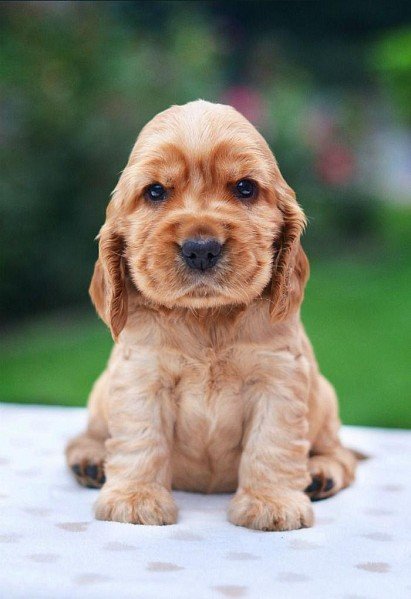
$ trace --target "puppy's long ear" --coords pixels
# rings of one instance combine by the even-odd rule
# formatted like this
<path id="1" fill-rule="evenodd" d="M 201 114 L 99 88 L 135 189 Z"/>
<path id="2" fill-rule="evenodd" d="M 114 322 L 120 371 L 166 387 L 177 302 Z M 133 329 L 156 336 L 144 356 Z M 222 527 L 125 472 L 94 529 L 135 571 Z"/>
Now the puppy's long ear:
<path id="1" fill-rule="evenodd" d="M 99 234 L 99 257 L 95 265 L 94 271 L 89 289 L 89 293 L 99 315 L 106 324 L 110 327 L 113 338 L 115 342 L 127 322 L 127 313 L 128 301 L 126 285 L 126 264 L 124 254 L 124 242 L 121 236 L 115 230 L 111 222 L 105 222 Z"/>
<path id="2" fill-rule="evenodd" d="M 300 238 L 306 224 L 306 219 L 303 211 L 298 204 L 293 191 L 280 176 L 276 189 L 278 200 L 278 206 L 283 216 L 283 225 L 279 237 L 274 244 L 273 270 L 270 294 L 270 314 L 273 320 L 283 320 L 291 313 L 297 310 L 302 303 L 305 286 L 309 276 L 309 264 L 300 242 Z"/>

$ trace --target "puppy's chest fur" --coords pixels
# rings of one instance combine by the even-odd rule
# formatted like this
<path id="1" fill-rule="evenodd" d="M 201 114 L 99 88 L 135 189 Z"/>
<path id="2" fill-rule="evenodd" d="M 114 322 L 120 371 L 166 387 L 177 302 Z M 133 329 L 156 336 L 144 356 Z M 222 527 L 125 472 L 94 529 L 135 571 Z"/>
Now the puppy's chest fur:
<path id="1" fill-rule="evenodd" d="M 214 334 L 187 327 L 179 327 L 174 336 L 172 327 L 167 327 L 167 336 L 155 334 L 146 337 L 143 345 L 134 346 L 132 361 L 134 365 L 136 392 L 148 385 L 154 385 L 164 418 L 173 418 L 172 457 L 172 485 L 177 489 L 204 492 L 233 492 L 237 486 L 238 470 L 244 438 L 244 424 L 249 420 L 251 407 L 250 399 L 266 386 L 273 375 L 273 357 L 277 352 L 275 345 L 268 348 L 266 343 L 255 343 L 237 336 L 232 337 L 217 329 Z"/>
<path id="2" fill-rule="evenodd" d="M 181 372 L 181 377 L 174 391 L 175 413 L 173 460 L 173 484 L 174 488 L 197 490 L 203 492 L 230 491 L 236 488 L 238 465 L 242 447 L 244 412 L 245 407 L 244 396 L 245 381 L 235 363 L 234 356 L 236 352 L 232 349 L 215 354 L 211 349 L 201 362 L 186 361 Z"/>

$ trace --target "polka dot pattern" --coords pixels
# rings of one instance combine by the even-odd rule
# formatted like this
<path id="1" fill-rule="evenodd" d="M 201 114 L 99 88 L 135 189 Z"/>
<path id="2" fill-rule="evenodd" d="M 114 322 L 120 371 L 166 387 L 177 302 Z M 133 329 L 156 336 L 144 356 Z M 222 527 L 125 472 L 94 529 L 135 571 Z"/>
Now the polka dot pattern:
<path id="1" fill-rule="evenodd" d="M 377 573 L 385 573 L 389 571 L 391 566 L 387 563 L 383 562 L 367 562 L 365 563 L 357 564 L 356 567 L 363 570 L 370 572 Z"/>
<path id="2" fill-rule="evenodd" d="M 149 527 L 95 521 L 92 510 L 98 491 L 79 488 L 65 467 L 63 454 L 65 442 L 84 427 L 87 413 L 81 409 L 8 406 L 0 403 L 0 595 L 7 597 L 99 598 L 124 597 L 143 597 L 191 599 L 294 597 L 317 598 L 321 596 L 351 599 L 385 599 L 395 593 L 395 599 L 409 598 L 411 589 L 410 568 L 408 564 L 410 531 L 407 525 L 411 500 L 411 432 L 348 427 L 342 431 L 346 444 L 372 457 L 360 464 L 356 484 L 332 499 L 314 504 L 316 523 L 313 528 L 283 533 L 264 533 L 231 526 L 225 518 L 230 495 L 207 496 L 176 492 L 175 498 L 180 510 L 178 525 Z"/>
<path id="3" fill-rule="evenodd" d="M 220 585 L 212 588 L 219 593 L 221 596 L 226 597 L 234 598 L 237 597 L 245 597 L 247 594 L 247 587 L 243 586 L 233 585 Z"/>
<path id="4" fill-rule="evenodd" d="M 28 555 L 27 558 L 28 559 L 35 562 L 42 563 L 52 563 L 58 561 L 59 557 L 57 554 L 49 553 L 40 553 L 36 554 Z"/>
<path id="5" fill-rule="evenodd" d="M 180 570 L 184 569 L 182 567 L 176 564 L 168 562 L 150 562 L 147 567 L 148 570 L 154 572 L 171 572 Z"/>

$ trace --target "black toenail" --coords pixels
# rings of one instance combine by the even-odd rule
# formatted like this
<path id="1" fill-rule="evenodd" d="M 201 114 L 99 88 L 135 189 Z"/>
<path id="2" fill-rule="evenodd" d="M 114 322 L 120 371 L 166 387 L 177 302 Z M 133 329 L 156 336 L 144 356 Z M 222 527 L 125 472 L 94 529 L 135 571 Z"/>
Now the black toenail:
<path id="1" fill-rule="evenodd" d="M 306 493 L 313 493 L 320 490 L 322 485 L 321 480 L 321 478 L 317 476 L 314 476 L 311 483 L 305 490 Z"/>
<path id="2" fill-rule="evenodd" d="M 95 465 L 90 465 L 86 467 L 85 472 L 88 477 L 94 480 L 97 479 L 98 469 L 99 468 Z"/>
<path id="3" fill-rule="evenodd" d="M 329 478 L 327 478 L 325 484 L 324 488 L 324 492 L 328 492 L 329 491 L 334 487 L 334 483 L 333 479 Z"/>
<path id="4" fill-rule="evenodd" d="M 71 466 L 71 469 L 75 475 L 81 475 L 81 469 L 79 465 L 77 464 L 75 464 Z"/>

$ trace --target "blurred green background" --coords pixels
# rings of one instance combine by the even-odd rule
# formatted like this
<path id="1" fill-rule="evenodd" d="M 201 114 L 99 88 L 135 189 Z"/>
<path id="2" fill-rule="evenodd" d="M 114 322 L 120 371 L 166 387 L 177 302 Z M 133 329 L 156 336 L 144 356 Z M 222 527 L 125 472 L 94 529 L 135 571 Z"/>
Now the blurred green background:
<path id="1" fill-rule="evenodd" d="M 111 346 L 110 336 L 91 308 L 86 291 L 98 249 L 93 241 L 103 220 L 106 205 L 140 127 L 156 113 L 172 104 L 200 98 L 233 104 L 263 131 L 277 157 L 284 175 L 295 191 L 310 220 L 304 242 L 313 267 L 302 314 L 322 369 L 337 387 L 344 423 L 411 428 L 410 377 L 411 317 L 411 3 L 382 1 L 378 2 L 339 2 L 0 2 L 1 20 L 0 113 L 1 197 L 0 201 L 1 401 L 74 405 L 84 405 L 93 380 L 103 368 Z"/>

